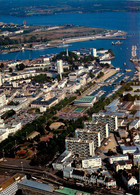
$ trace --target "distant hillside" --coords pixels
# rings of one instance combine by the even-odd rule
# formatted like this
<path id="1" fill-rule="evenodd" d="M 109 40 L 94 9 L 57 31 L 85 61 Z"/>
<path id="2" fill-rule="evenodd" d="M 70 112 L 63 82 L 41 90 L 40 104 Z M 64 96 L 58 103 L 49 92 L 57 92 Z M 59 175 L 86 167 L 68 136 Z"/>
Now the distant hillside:
<path id="1" fill-rule="evenodd" d="M 106 0 L 51 0 L 53 1 L 47 0 L 0 0 L 0 15 L 8 15 L 23 16 L 40 15 L 55 14 L 60 13 L 81 12 L 94 12 L 115 11 L 127 11 L 136 12 L 140 11 L 140 1 L 138 0 L 112 0 L 114 1 Z"/>

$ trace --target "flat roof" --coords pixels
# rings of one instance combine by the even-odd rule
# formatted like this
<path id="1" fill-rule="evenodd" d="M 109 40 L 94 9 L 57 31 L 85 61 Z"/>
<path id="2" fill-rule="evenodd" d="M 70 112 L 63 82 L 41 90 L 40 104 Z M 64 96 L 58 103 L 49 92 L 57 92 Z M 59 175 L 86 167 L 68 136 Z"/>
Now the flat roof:
<path id="1" fill-rule="evenodd" d="M 0 188 L 2 188 L 2 190 L 0 190 L 0 195 L 1 193 L 1 192 L 9 186 L 16 182 L 17 181 L 19 181 L 24 177 L 26 176 L 23 174 L 15 174 L 15 175 L 7 180 L 1 184 L 0 183 Z"/>
<path id="2" fill-rule="evenodd" d="M 124 150 L 136 150 L 138 148 L 135 146 L 121 146 L 121 149 Z"/>
<path id="3" fill-rule="evenodd" d="M 53 192 L 54 191 L 54 187 L 43 183 L 40 183 L 38 182 L 25 179 L 21 182 L 19 183 L 25 186 L 31 187 L 37 189 L 49 192 Z"/>
<path id="4" fill-rule="evenodd" d="M 91 103 L 93 101 L 94 97 L 95 96 L 85 96 L 83 97 L 82 97 L 74 101 L 75 102 L 87 103 Z"/>
<path id="5" fill-rule="evenodd" d="M 38 99 L 33 101 L 31 104 L 35 104 L 44 105 L 49 105 L 58 99 L 55 97 L 52 98 L 47 101 L 40 101 L 44 98 L 41 97 L 39 98 Z"/>
<path id="6" fill-rule="evenodd" d="M 74 195 L 78 194 L 78 191 L 80 195 L 81 193 L 85 195 L 90 195 L 90 193 L 85 192 L 76 190 L 74 189 L 63 187 L 54 191 L 57 192 L 68 195 Z"/>
<path id="7" fill-rule="evenodd" d="M 140 117 L 140 110 L 138 110 L 134 116 L 136 117 Z"/>

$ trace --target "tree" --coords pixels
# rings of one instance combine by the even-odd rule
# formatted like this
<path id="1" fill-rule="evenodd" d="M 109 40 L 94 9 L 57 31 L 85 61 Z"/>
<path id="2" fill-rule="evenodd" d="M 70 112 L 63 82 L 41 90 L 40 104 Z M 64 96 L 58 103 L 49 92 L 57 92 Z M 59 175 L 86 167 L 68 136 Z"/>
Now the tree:
<path id="1" fill-rule="evenodd" d="M 89 76 L 92 78 L 96 77 L 95 76 L 91 70 L 89 73 Z"/>
<path id="2" fill-rule="evenodd" d="M 2 62 L 0 66 L 1 69 L 4 68 L 4 64 Z"/>
<path id="3" fill-rule="evenodd" d="M 22 63 L 17 65 L 16 64 L 16 69 L 19 71 L 24 69 L 25 67 L 26 66 Z"/>
<path id="4" fill-rule="evenodd" d="M 13 72 L 13 70 L 10 66 L 9 71 L 9 72 Z"/>
<path id="5" fill-rule="evenodd" d="M 100 77 L 104 76 L 104 74 L 105 73 L 101 72 L 97 75 L 97 78 L 102 78 Z"/>
<path id="6" fill-rule="evenodd" d="M 60 75 L 58 73 L 57 78 L 58 82 L 61 80 Z"/>

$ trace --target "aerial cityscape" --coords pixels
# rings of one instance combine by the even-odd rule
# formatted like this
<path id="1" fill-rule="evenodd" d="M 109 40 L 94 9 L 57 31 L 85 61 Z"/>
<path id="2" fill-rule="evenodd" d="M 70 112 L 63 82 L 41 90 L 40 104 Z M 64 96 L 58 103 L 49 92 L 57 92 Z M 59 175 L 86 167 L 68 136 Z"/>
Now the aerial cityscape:
<path id="1" fill-rule="evenodd" d="M 51 1 L 45 0 L 35 1 L 19 0 L 0 0 L 0 15 L 0 195 L 43 195 L 47 194 L 88 195 L 105 195 L 109 194 L 116 195 L 139 195 L 140 176 L 140 44 L 140 1 L 130 0 L 116 0 L 112 2 L 108 0 L 55 0 Z"/>

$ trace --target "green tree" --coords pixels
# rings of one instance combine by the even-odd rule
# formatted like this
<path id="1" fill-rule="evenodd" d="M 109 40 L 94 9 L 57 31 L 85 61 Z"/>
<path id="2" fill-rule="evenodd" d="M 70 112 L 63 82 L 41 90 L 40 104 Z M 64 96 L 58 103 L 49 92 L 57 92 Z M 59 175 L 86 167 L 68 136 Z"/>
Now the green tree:
<path id="1" fill-rule="evenodd" d="M 13 72 L 13 70 L 10 66 L 9 71 L 9 72 Z"/>
<path id="2" fill-rule="evenodd" d="M 25 67 L 26 66 L 22 63 L 17 65 L 16 64 L 16 69 L 19 71 L 24 69 Z"/>

